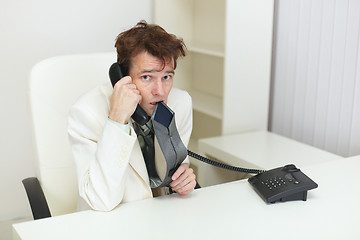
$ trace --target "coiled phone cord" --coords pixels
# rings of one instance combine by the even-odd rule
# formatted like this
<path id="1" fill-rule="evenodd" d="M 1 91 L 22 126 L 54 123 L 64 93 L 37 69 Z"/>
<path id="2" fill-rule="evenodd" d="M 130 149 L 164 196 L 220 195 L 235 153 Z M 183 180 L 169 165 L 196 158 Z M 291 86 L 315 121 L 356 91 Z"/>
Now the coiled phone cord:
<path id="1" fill-rule="evenodd" d="M 189 150 L 187 150 L 189 156 L 211 165 L 229 170 L 234 171 L 252 174 L 257 174 L 265 172 L 265 170 L 249 169 L 231 166 L 226 164 L 214 161 L 200 155 L 193 152 Z"/>
<path id="2" fill-rule="evenodd" d="M 211 165 L 225 169 L 233 171 L 251 174 L 257 174 L 265 172 L 265 170 L 251 169 L 242 168 L 228 165 L 226 164 L 215 161 L 212 160 L 193 152 L 188 149 L 187 150 L 187 155 L 194 158 Z M 147 124 L 149 123 L 145 123 L 145 124 L 155 136 L 155 133 L 153 129 Z"/>

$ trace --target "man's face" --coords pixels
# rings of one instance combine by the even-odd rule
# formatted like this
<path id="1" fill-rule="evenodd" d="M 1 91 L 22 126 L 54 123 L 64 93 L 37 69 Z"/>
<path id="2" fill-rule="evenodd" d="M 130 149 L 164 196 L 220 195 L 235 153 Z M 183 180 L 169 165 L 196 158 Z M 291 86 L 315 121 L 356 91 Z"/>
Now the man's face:
<path id="1" fill-rule="evenodd" d="M 174 69 L 174 61 L 172 60 L 166 63 L 165 67 L 163 67 L 163 62 L 159 59 L 146 52 L 142 52 L 134 57 L 131 64 L 129 73 L 131 77 L 133 82 L 136 86 L 140 92 L 142 99 L 140 105 L 150 117 L 153 112 L 155 106 L 157 102 L 162 101 L 167 104 L 167 99 L 170 91 L 173 85 Z"/>

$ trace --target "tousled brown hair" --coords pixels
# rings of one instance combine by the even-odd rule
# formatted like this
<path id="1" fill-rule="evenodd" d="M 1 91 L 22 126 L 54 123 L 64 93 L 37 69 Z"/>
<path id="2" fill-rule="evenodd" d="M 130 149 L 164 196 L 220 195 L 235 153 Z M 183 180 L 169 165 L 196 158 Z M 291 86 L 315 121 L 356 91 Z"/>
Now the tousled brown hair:
<path id="1" fill-rule="evenodd" d="M 117 52 L 117 62 L 122 65 L 125 71 L 128 73 L 132 58 L 144 51 L 163 61 L 163 65 L 165 68 L 166 63 L 172 59 L 174 60 L 174 70 L 177 64 L 176 64 L 178 57 L 183 57 L 186 55 L 185 51 L 186 47 L 182 39 L 177 38 L 175 35 L 167 33 L 162 27 L 154 24 L 149 24 L 143 20 L 137 23 L 137 25 L 130 29 L 121 33 L 117 36 L 115 45 Z"/>

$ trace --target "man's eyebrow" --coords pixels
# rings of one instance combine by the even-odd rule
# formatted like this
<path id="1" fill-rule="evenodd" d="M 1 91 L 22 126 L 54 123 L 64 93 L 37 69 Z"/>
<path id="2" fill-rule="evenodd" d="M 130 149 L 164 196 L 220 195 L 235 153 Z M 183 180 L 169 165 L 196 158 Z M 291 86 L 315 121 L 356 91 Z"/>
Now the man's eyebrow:
<path id="1" fill-rule="evenodd" d="M 155 70 L 149 69 L 150 70 L 146 69 L 141 71 L 140 70 L 139 74 L 148 73 L 155 72 Z"/>
<path id="2" fill-rule="evenodd" d="M 151 69 L 145 69 L 146 70 L 142 70 L 140 73 L 139 71 L 139 75 L 146 73 L 159 72 L 157 70 Z M 167 74 L 175 74 L 175 71 L 173 70 L 169 70 L 164 72 Z"/>
<path id="3" fill-rule="evenodd" d="M 169 70 L 164 73 L 167 73 L 170 74 L 168 73 L 175 74 L 175 71 L 173 70 Z"/>

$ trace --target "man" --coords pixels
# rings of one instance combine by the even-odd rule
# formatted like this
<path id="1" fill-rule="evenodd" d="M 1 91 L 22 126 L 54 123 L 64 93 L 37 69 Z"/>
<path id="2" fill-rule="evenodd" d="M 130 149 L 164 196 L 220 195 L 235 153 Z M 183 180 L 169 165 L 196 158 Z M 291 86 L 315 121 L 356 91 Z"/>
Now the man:
<path id="1" fill-rule="evenodd" d="M 184 91 L 172 87 L 177 58 L 185 56 L 185 46 L 183 41 L 168 33 L 160 27 L 141 21 L 134 27 L 120 34 L 117 38 L 115 46 L 117 49 L 118 61 L 129 75 L 122 78 L 112 87 L 110 83 L 98 87 L 81 97 L 70 110 L 68 130 L 73 154 L 77 169 L 80 200 L 79 205 L 79 210 L 91 208 L 96 210 L 109 211 L 121 203 L 144 199 L 163 194 L 166 189 L 151 189 L 147 170 L 144 158 L 155 157 L 156 167 L 160 177 L 164 170 L 164 159 L 155 137 L 150 145 L 145 141 L 142 134 L 145 130 L 130 119 L 138 103 L 150 117 L 157 102 L 162 101 L 168 105 L 175 113 L 175 120 L 181 140 L 187 146 L 192 129 L 192 106 L 191 97 Z M 170 190 L 183 195 L 192 191 L 196 185 L 195 176 L 187 158 L 171 177 Z M 151 127 L 151 120 L 147 125 Z M 146 149 L 151 149 L 149 153 Z"/>

